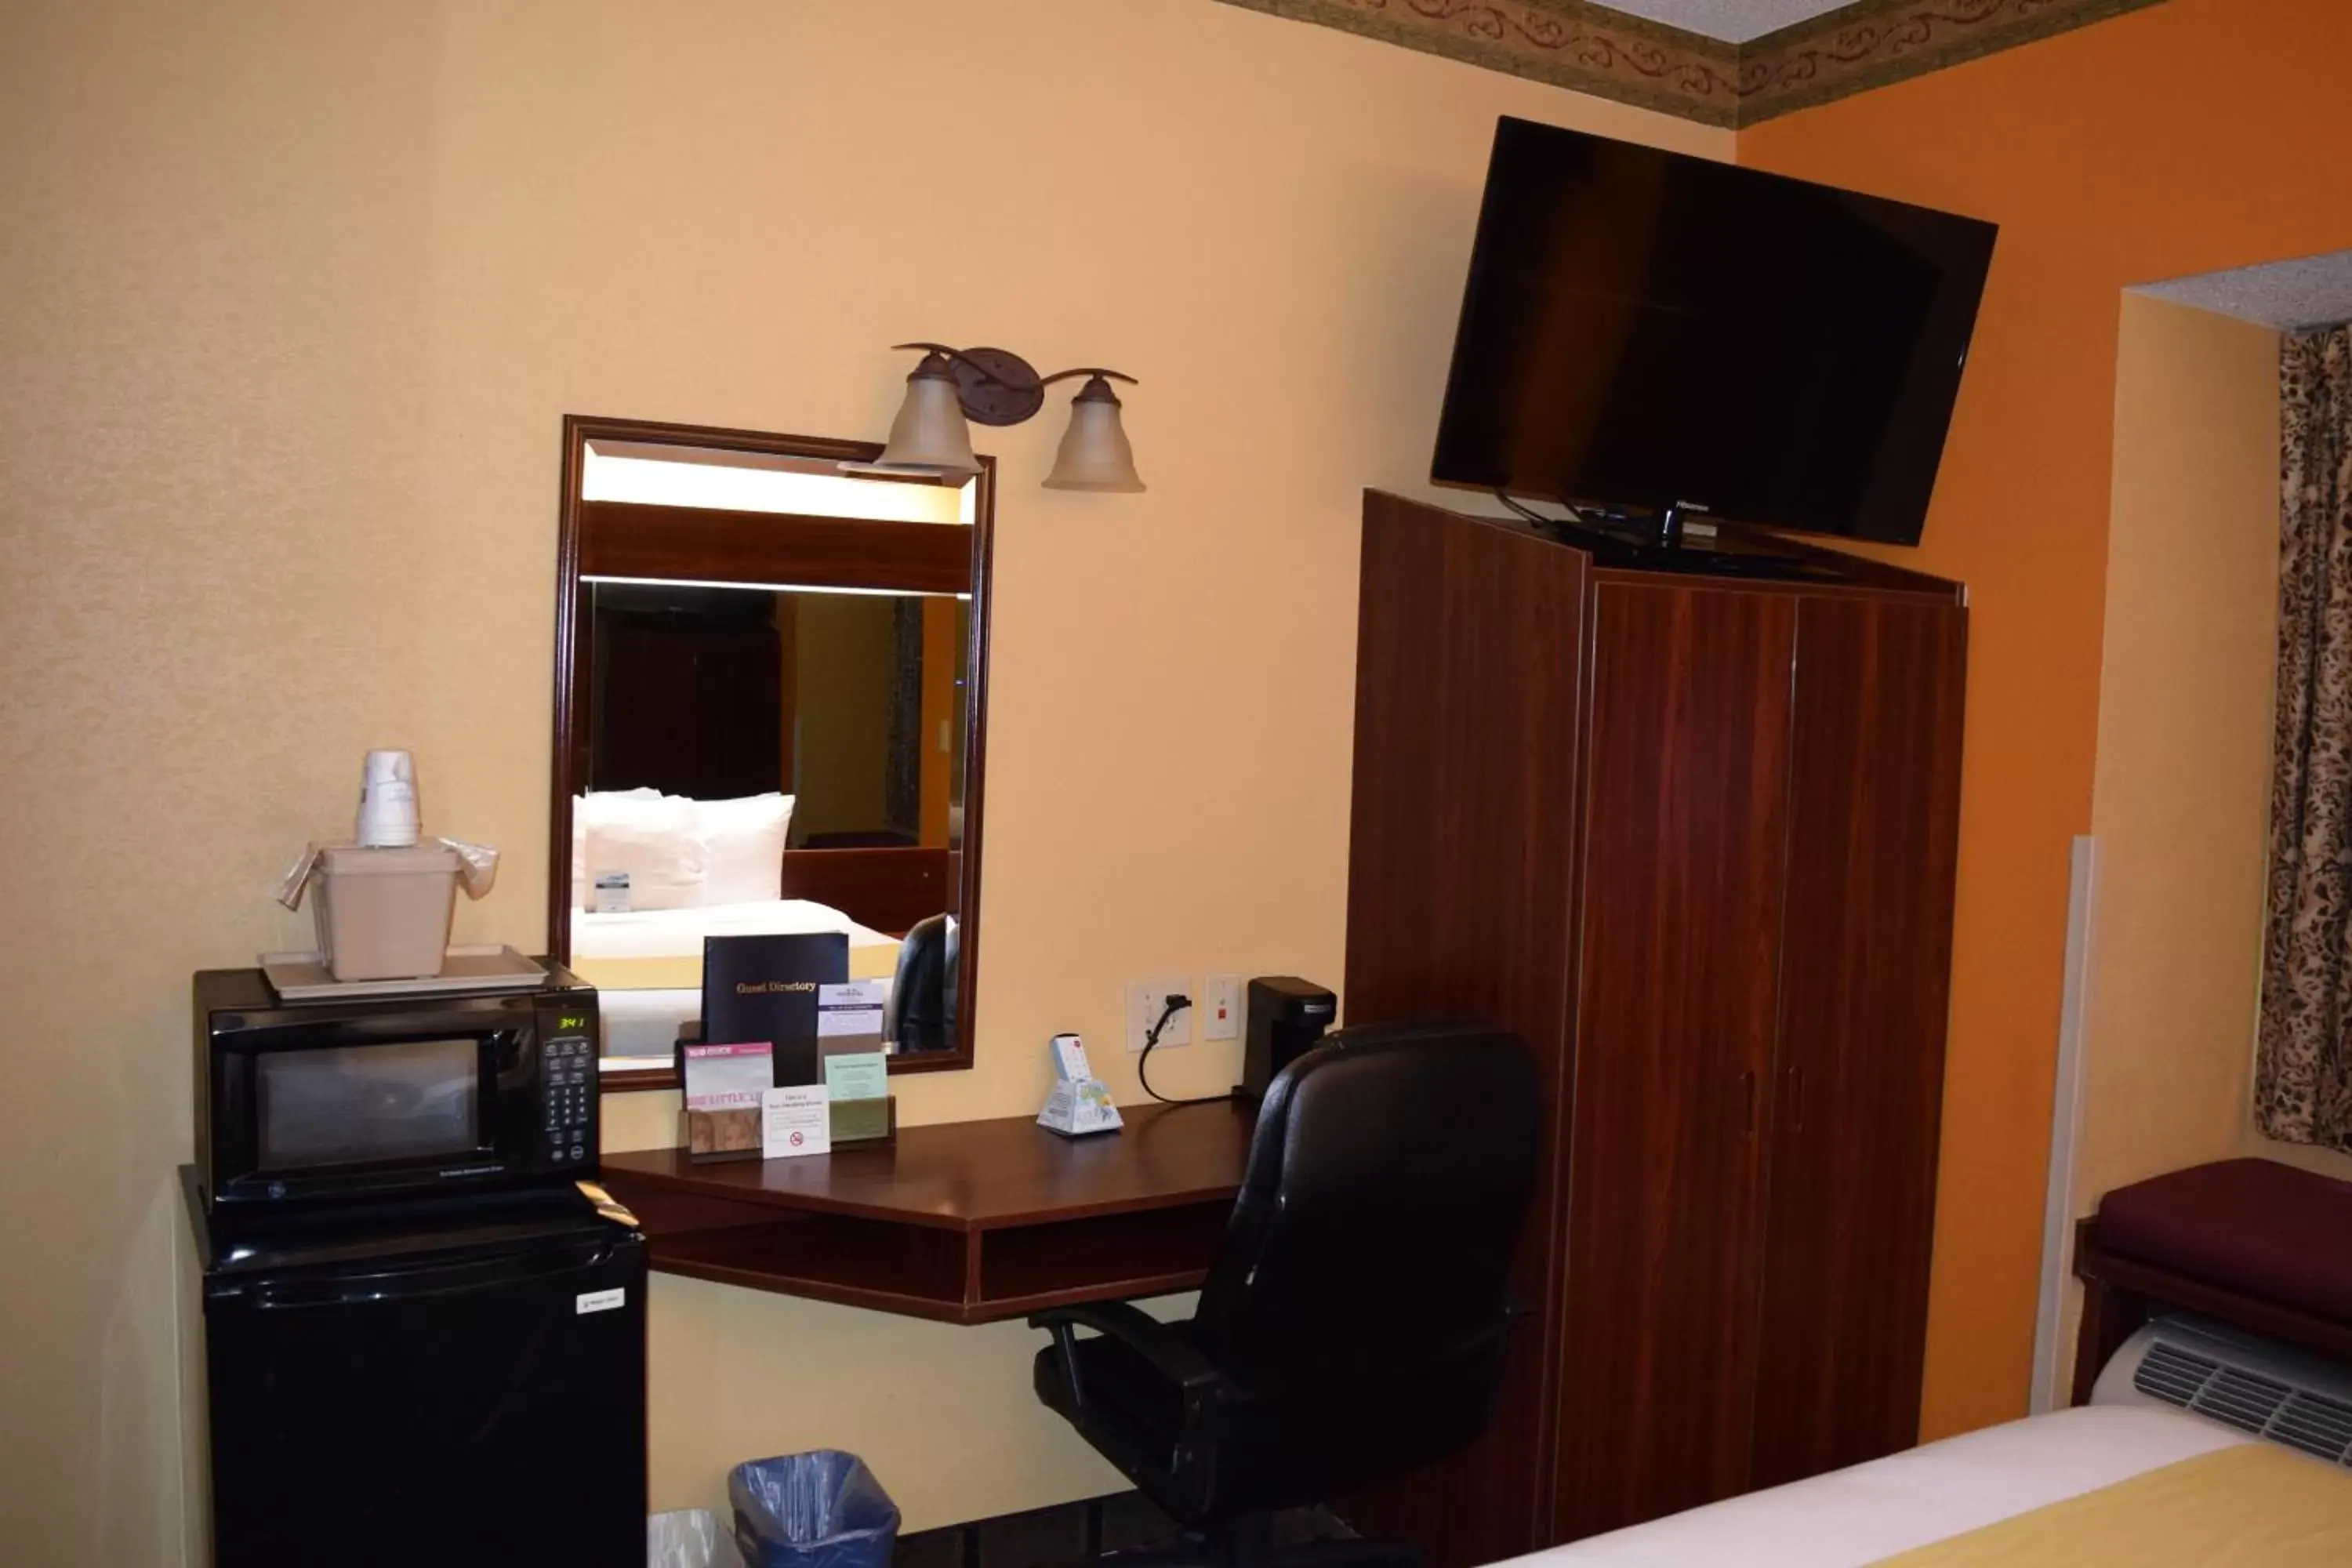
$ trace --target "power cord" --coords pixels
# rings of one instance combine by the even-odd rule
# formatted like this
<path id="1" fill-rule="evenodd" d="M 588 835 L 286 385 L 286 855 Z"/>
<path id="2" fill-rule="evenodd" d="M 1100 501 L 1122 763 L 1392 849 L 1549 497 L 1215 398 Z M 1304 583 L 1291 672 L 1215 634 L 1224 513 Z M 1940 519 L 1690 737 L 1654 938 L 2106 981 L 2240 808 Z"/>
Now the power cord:
<path id="1" fill-rule="evenodd" d="M 1544 527 L 1590 528 L 1593 523 L 1584 511 L 1572 503 L 1563 500 L 1558 502 L 1568 515 L 1563 519 L 1549 518 L 1523 503 L 1500 487 L 1493 490 L 1496 500 L 1509 510 L 1523 521 Z"/>
<path id="2" fill-rule="evenodd" d="M 1659 518 L 1655 529 L 1650 522 L 1617 510 L 1580 505 L 1564 500 L 1556 500 L 1566 516 L 1553 519 L 1538 511 L 1498 487 L 1493 492 L 1496 500 L 1518 519 L 1546 529 L 1625 542 L 1627 531 L 1639 535 L 1633 542 L 1647 542 L 1649 535 L 1664 528 L 1670 514 L 1679 520 L 1679 512 L 1692 510 L 1677 502 Z"/>
<path id="3" fill-rule="evenodd" d="M 1165 997 L 1162 1011 L 1157 1021 L 1147 1030 L 1144 1046 L 1138 1060 L 1139 1079 L 1146 1093 L 1160 1103 L 1174 1106 L 1192 1105 L 1228 1100 L 1232 1098 L 1230 1093 L 1184 1099 L 1172 1099 L 1160 1093 L 1150 1085 L 1148 1076 L 1148 1064 L 1150 1054 L 1158 1046 L 1166 1027 L 1177 1014 L 1192 1006 L 1192 999 L 1182 994 L 1171 993 Z"/>
<path id="4" fill-rule="evenodd" d="M 1653 521 L 1612 510 L 1582 507 L 1561 499 L 1558 503 L 1566 514 L 1564 518 L 1549 518 L 1497 487 L 1493 492 L 1496 500 L 1517 518 L 1541 528 L 1640 545 L 1673 547 L 1679 544 L 1686 531 L 1711 538 L 1715 531 L 1709 523 L 1692 523 L 1686 513 L 1706 510 L 1682 502 L 1669 503 Z"/>
<path id="5" fill-rule="evenodd" d="M 1557 520 L 1549 519 L 1517 500 L 1506 490 L 1498 487 L 1493 492 L 1496 500 L 1510 511 L 1523 521 L 1538 525 L 1555 525 Z"/>

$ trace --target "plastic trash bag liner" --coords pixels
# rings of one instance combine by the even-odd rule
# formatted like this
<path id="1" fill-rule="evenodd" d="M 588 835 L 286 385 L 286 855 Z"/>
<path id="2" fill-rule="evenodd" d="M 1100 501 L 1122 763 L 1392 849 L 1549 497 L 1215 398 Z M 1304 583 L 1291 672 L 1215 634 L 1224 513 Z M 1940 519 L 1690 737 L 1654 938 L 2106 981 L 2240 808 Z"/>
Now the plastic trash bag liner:
<path id="1" fill-rule="evenodd" d="M 688 1510 L 651 1514 L 647 1521 L 647 1568 L 741 1568 L 741 1560 L 731 1539 L 727 1535 L 716 1513 L 706 1510 Z"/>
<path id="2" fill-rule="evenodd" d="M 836 1450 L 817 1451 L 740 1464 L 730 1473 L 729 1492 L 734 1513 L 736 1543 L 750 1568 L 888 1568 L 901 1514 L 867 1467 L 855 1455 Z"/>
<path id="3" fill-rule="evenodd" d="M 495 886 L 500 852 L 495 847 L 447 837 L 419 840 L 419 844 L 436 844 L 454 851 L 459 858 L 458 881 L 470 900 L 478 900 L 488 895 Z M 313 840 L 282 875 L 278 889 L 278 900 L 289 910 L 298 910 L 327 848 L 344 846 Z"/>

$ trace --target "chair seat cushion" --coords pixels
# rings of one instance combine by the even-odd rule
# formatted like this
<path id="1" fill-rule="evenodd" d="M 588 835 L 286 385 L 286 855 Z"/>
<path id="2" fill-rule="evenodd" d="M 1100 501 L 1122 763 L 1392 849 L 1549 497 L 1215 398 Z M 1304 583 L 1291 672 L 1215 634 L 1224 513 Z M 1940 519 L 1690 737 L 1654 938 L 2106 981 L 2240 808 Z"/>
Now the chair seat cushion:
<path id="1" fill-rule="evenodd" d="M 2105 1249 L 2211 1285 L 2333 1321 L 2352 1323 L 2352 1184 L 2271 1161 L 2246 1158 L 2192 1167 L 2115 1190 L 2102 1199 L 2093 1231 Z"/>

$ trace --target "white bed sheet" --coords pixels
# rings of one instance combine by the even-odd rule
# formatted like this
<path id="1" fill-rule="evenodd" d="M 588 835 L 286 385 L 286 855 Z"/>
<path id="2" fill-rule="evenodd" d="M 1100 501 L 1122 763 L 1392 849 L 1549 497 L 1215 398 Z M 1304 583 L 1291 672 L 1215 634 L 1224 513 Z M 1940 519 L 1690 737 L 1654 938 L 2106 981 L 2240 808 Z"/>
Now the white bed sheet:
<path id="1" fill-rule="evenodd" d="M 673 1063 L 678 1026 L 700 1014 L 700 992 L 695 989 L 604 990 L 598 992 L 604 1058 L 652 1058 L 640 1061 L 622 1061 L 622 1067 L 667 1067 Z"/>
<path id="2" fill-rule="evenodd" d="M 576 959 L 611 959 L 698 956 L 704 936 L 841 931 L 850 936 L 852 948 L 867 945 L 897 946 L 897 939 L 857 923 L 840 910 L 810 900 L 781 900 L 671 910 L 606 913 L 577 911 L 572 915 L 572 952 Z"/>
<path id="3" fill-rule="evenodd" d="M 809 900 L 782 900 L 672 910 L 615 913 L 574 912 L 572 934 L 572 957 L 592 968 L 601 960 L 698 958 L 705 936 L 841 931 L 848 936 L 853 955 L 860 950 L 897 950 L 898 940 L 857 923 L 839 910 Z M 604 1058 L 619 1068 L 667 1066 L 672 1059 L 678 1026 L 700 1014 L 698 987 L 628 988 L 608 984 L 600 986 Z"/>
<path id="4" fill-rule="evenodd" d="M 2057 1412 L 1946 1439 L 1859 1466 L 1725 1501 L 1515 1560 L 1530 1568 L 1853 1568 L 1961 1534 L 2186 1459 L 2252 1440 L 2210 1422 L 2165 1411 L 2126 1406 L 2091 1406 Z"/>

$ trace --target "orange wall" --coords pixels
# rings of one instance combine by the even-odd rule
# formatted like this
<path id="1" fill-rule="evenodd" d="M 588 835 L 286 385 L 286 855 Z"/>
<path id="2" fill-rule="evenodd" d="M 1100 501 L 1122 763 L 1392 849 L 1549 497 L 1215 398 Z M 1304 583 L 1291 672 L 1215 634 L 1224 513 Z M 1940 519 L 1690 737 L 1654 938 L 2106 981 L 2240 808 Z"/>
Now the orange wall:
<path id="1" fill-rule="evenodd" d="M 2021 1414 L 2027 1392 L 2064 927 L 2068 837 L 2089 827 L 2097 717 L 2120 289 L 2133 283 L 2352 246 L 2352 212 L 2336 176 L 2352 133 L 2352 98 L 2307 65 L 2352 60 L 2352 7 L 2340 0 L 2173 0 L 2143 12 L 1742 132 L 1740 162 L 1977 215 L 2003 226 L 1996 260 L 1925 544 L 1909 560 L 1970 584 L 1974 615 L 1956 966 L 1924 1429 L 1930 1436 Z"/>

